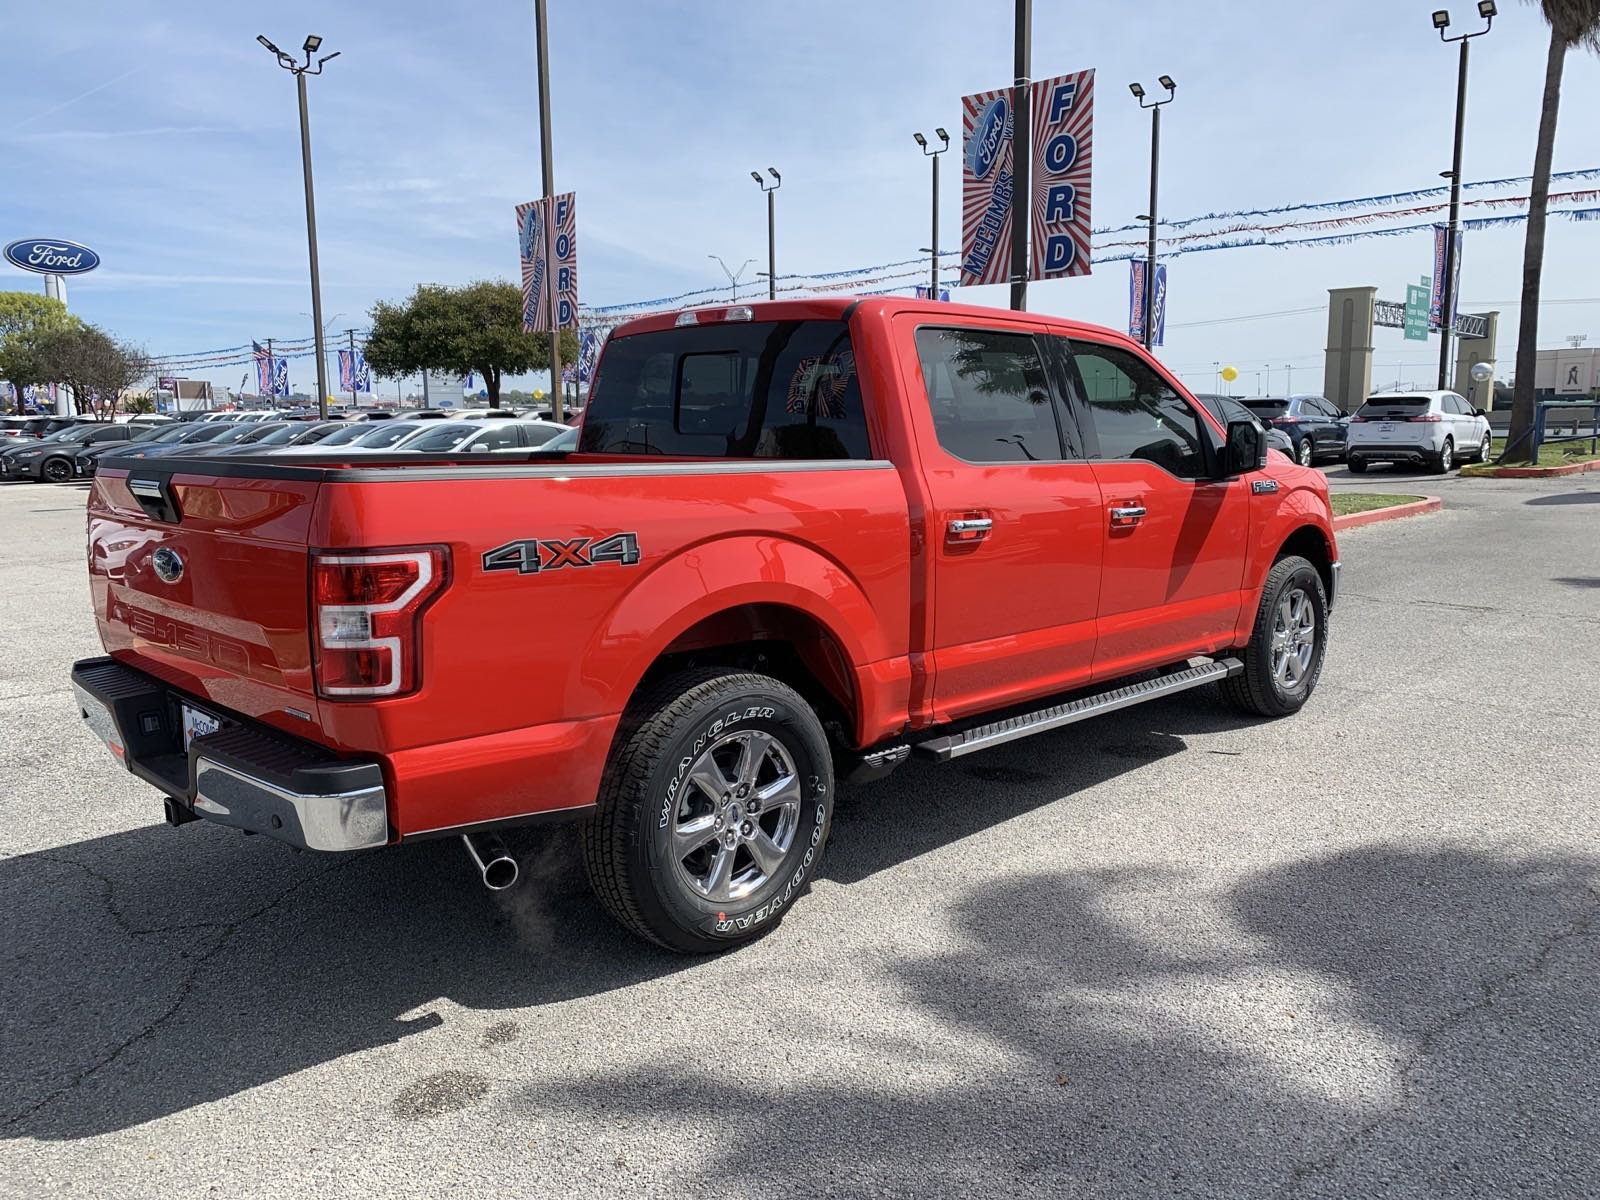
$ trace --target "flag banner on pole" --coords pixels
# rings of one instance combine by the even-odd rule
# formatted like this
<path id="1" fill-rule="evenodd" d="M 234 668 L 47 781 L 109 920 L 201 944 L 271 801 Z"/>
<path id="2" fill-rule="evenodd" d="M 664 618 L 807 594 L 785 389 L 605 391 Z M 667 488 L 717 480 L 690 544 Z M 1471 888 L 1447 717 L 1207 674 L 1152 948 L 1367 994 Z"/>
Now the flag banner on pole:
<path id="1" fill-rule="evenodd" d="M 1147 262 L 1143 259 L 1134 259 L 1129 261 L 1129 296 L 1128 335 L 1132 340 L 1143 343 L 1144 333 L 1144 315 L 1145 281 Z"/>
<path id="2" fill-rule="evenodd" d="M 1450 328 L 1454 328 L 1456 317 L 1459 313 L 1461 291 L 1460 286 L 1460 273 L 1464 235 L 1464 230 L 1457 230 L 1454 240 L 1454 258 L 1452 272 L 1452 306 L 1453 310 L 1450 316 Z"/>
<path id="3" fill-rule="evenodd" d="M 338 352 L 339 372 L 339 390 L 353 393 L 372 392 L 370 369 L 366 363 L 363 352 L 342 349 Z"/>
<path id="4" fill-rule="evenodd" d="M 272 359 L 267 350 L 258 343 L 252 341 L 252 355 L 255 364 L 257 376 L 257 391 L 259 395 L 268 395 L 273 394 L 274 378 L 272 367 Z"/>
<path id="5" fill-rule="evenodd" d="M 272 383 L 271 394 L 282 397 L 287 397 L 291 395 L 288 373 L 288 362 L 286 358 L 274 357 L 270 360 L 272 364 Z"/>
<path id="6" fill-rule="evenodd" d="M 917 285 L 915 289 L 915 297 L 919 299 L 927 299 L 932 298 L 932 288 L 928 285 Z M 941 302 L 950 302 L 950 291 L 946 288 L 941 288 L 938 293 L 937 300 Z"/>
<path id="7" fill-rule="evenodd" d="M 586 330 L 580 335 L 579 352 L 576 366 L 578 383 L 588 384 L 592 379 L 602 343 L 601 335 L 593 330 Z"/>
<path id="8" fill-rule="evenodd" d="M 1014 120 L 1010 88 L 963 96 L 962 251 L 961 286 L 1005 283 L 1009 277 L 1013 175 L 1012 145 Z"/>
<path id="9" fill-rule="evenodd" d="M 558 327 L 576 326 L 578 306 L 575 212 L 575 194 L 567 192 L 516 206 L 523 299 L 523 327 L 526 332 L 548 332 L 551 327 L 548 290 L 553 269 L 559 310 Z"/>
<path id="10" fill-rule="evenodd" d="M 1430 327 L 1438 329 L 1441 325 L 1447 237 L 1448 231 L 1446 226 L 1435 224 L 1433 228 L 1434 234 L 1434 248 L 1432 286 L 1429 315 Z"/>
<path id="11" fill-rule="evenodd" d="M 1091 274 L 1091 178 L 1093 127 L 1094 70 L 1090 69 L 1035 82 L 1031 86 L 1032 168 L 1030 178 L 1030 279 L 1041 280 Z"/>
<path id="12" fill-rule="evenodd" d="M 1155 286 L 1152 304 L 1152 321 L 1154 328 L 1152 347 L 1160 347 L 1164 345 L 1164 335 L 1167 293 L 1167 266 L 1159 262 L 1156 266 L 1154 276 Z"/>

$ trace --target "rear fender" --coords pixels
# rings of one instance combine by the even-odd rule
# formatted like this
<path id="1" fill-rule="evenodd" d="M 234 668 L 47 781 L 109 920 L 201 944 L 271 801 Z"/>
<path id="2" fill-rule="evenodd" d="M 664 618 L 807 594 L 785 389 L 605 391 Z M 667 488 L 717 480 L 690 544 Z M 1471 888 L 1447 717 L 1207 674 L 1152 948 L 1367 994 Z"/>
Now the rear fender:
<path id="1" fill-rule="evenodd" d="M 752 605 L 778 605 L 807 614 L 832 638 L 846 658 L 857 699 L 856 736 L 873 741 L 880 727 L 898 728 L 904 717 L 910 675 L 903 653 L 895 664 L 884 631 L 863 588 L 837 563 L 805 544 L 770 536 L 745 536 L 720 539 L 683 550 L 635 582 L 598 626 L 585 652 L 582 686 L 595 688 L 596 713 L 620 713 L 653 663 L 688 630 L 717 614 Z"/>

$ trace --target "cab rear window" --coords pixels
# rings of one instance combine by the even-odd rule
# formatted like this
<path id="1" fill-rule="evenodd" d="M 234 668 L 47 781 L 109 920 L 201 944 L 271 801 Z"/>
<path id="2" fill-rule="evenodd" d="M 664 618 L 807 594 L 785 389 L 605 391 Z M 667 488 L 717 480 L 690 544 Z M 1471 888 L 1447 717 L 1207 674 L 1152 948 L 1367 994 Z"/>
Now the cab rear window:
<path id="1" fill-rule="evenodd" d="M 583 421 L 579 449 L 588 452 L 715 458 L 866 459 L 872 457 L 848 328 L 843 321 L 805 320 L 776 322 L 721 322 L 614 338 L 606 345 Z"/>

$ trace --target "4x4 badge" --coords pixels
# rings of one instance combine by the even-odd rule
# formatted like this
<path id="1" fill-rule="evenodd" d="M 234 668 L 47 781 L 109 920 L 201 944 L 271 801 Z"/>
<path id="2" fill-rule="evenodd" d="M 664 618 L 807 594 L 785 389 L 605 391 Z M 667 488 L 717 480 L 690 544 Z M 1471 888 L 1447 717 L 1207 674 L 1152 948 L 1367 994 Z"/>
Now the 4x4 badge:
<path id="1" fill-rule="evenodd" d="M 520 540 L 506 543 L 482 554 L 482 564 L 485 571 L 513 571 L 525 575 L 551 571 L 563 568 L 581 568 L 609 563 L 625 566 L 636 566 L 641 559 L 636 533 L 618 533 L 597 540 L 588 538 Z"/>

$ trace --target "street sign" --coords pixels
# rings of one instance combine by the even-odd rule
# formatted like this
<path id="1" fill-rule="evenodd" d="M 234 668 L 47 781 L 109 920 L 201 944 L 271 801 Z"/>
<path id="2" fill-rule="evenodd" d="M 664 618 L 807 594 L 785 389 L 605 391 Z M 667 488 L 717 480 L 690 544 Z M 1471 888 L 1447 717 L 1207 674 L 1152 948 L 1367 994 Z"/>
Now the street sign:
<path id="1" fill-rule="evenodd" d="M 1428 340 L 1431 311 L 1431 293 L 1429 282 L 1425 279 L 1421 285 L 1408 285 L 1403 327 L 1405 340 Z"/>

